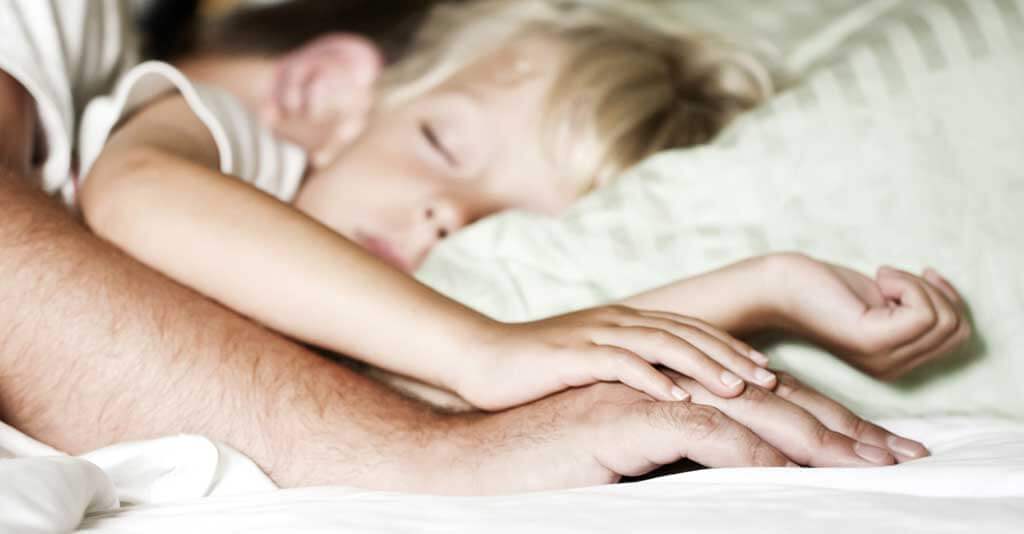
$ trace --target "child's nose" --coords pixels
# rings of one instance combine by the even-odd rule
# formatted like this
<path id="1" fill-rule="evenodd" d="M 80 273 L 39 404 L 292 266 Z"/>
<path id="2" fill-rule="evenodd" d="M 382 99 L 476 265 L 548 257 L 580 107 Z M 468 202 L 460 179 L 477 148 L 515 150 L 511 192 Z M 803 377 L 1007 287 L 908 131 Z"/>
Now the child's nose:
<path id="1" fill-rule="evenodd" d="M 424 209 L 424 217 L 430 234 L 435 242 L 445 238 L 449 236 L 460 229 L 468 223 L 468 218 L 465 210 L 453 202 L 447 201 L 434 201 Z"/>

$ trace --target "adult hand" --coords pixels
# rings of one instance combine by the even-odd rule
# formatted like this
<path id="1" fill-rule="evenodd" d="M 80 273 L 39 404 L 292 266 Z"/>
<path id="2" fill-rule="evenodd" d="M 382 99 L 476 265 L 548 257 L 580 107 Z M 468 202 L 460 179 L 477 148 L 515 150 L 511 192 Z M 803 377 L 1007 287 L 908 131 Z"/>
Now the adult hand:
<path id="1" fill-rule="evenodd" d="M 920 276 L 888 267 L 880 268 L 874 279 L 844 267 L 830 264 L 799 254 L 781 254 L 773 256 L 777 292 L 775 322 L 777 326 L 821 344 L 851 364 L 875 378 L 893 380 L 928 362 L 952 352 L 970 338 L 971 329 L 963 300 L 952 284 L 932 269 L 928 269 Z"/>
<path id="2" fill-rule="evenodd" d="M 674 375 L 675 381 L 692 395 L 692 402 L 713 406 L 729 417 L 750 429 L 793 461 L 806 466 L 823 467 L 888 465 L 897 462 L 904 462 L 928 456 L 929 452 L 922 444 L 894 434 L 861 418 L 837 402 L 807 386 L 787 373 L 777 372 L 779 384 L 773 392 L 754 386 L 748 387 L 738 398 L 722 399 L 706 390 L 696 382 L 680 375 Z"/>
<path id="3" fill-rule="evenodd" d="M 457 425 L 446 429 L 445 454 L 451 454 L 453 444 L 457 444 L 459 462 L 443 464 L 444 484 L 432 484 L 433 490 L 454 493 L 500 493 L 542 490 L 614 483 L 624 476 L 638 476 L 686 458 L 710 467 L 794 467 L 798 464 L 821 467 L 846 466 L 881 466 L 928 455 L 922 445 L 895 435 L 857 417 L 845 408 L 804 386 L 788 375 L 781 375 L 780 394 L 749 385 L 738 398 L 724 399 L 701 387 L 697 382 L 673 373 L 680 386 L 690 392 L 696 402 L 659 402 L 622 384 L 601 384 L 562 393 L 500 414 L 456 416 Z"/>

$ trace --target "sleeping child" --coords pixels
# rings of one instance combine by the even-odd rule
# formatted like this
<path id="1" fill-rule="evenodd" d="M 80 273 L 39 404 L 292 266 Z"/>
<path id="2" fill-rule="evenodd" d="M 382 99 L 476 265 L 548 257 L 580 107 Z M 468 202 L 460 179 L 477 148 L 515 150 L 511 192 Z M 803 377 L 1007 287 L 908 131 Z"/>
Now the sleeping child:
<path id="1" fill-rule="evenodd" d="M 93 231 L 149 266 L 283 334 L 453 392 L 481 410 L 502 410 L 569 388 L 600 381 L 620 381 L 661 400 L 686 401 L 690 396 L 661 369 L 671 369 L 691 379 L 683 384 L 724 397 L 738 396 L 745 387 L 777 388 L 779 381 L 763 355 L 733 336 L 776 328 L 820 342 L 864 371 L 891 379 L 959 346 L 970 334 L 958 293 L 933 269 L 920 276 L 885 267 L 873 278 L 797 254 L 778 254 L 752 259 L 607 306 L 526 323 L 508 324 L 485 317 L 427 288 L 409 276 L 437 243 L 474 221 L 510 208 L 554 215 L 651 153 L 707 142 L 738 113 L 766 99 L 772 93 L 766 73 L 752 58 L 716 39 L 685 32 L 670 33 L 595 2 L 557 0 L 481 0 L 440 6 L 425 20 L 409 53 L 388 65 L 371 41 L 354 34 L 330 34 L 279 54 L 209 52 L 172 65 L 149 61 L 126 71 L 110 95 L 91 101 L 80 123 L 80 175 L 48 186 L 79 212 Z M 870 444 L 884 449 L 884 464 L 927 455 L 918 443 Z"/>

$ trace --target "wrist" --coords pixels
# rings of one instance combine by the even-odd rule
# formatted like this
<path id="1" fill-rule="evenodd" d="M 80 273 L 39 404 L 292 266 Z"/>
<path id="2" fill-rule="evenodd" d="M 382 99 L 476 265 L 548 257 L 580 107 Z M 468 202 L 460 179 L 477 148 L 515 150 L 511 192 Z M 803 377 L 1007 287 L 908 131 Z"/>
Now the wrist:
<path id="1" fill-rule="evenodd" d="M 760 275 L 760 282 L 762 289 L 762 328 L 773 330 L 792 330 L 794 326 L 793 319 L 795 315 L 794 310 L 797 304 L 796 297 L 800 290 L 792 287 L 793 281 L 799 278 L 800 271 L 806 268 L 807 264 L 816 261 L 802 253 L 790 252 L 782 252 L 769 254 L 758 258 Z"/>
<path id="2" fill-rule="evenodd" d="M 444 387 L 465 398 L 468 392 L 478 391 L 482 387 L 487 387 L 485 383 L 488 371 L 494 369 L 497 357 L 497 349 L 500 345 L 499 341 L 505 334 L 510 325 L 481 315 L 463 325 L 458 336 L 453 336 L 454 344 L 449 350 L 452 357 L 451 363 L 447 365 L 442 379 Z"/>

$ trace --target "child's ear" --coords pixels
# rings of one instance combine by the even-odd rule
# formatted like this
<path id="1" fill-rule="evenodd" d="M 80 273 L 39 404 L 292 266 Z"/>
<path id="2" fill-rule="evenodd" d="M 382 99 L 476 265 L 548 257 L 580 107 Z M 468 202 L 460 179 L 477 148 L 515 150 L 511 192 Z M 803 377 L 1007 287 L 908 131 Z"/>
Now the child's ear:
<path id="1" fill-rule="evenodd" d="M 266 96 L 264 107 L 266 117 L 273 123 L 284 120 L 301 119 L 317 122 L 334 117 L 340 113 L 358 113 L 367 109 L 372 102 L 373 88 L 383 68 L 383 57 L 377 46 L 367 39 L 354 34 L 334 33 L 316 39 L 285 55 L 278 60 L 270 94 Z"/>

